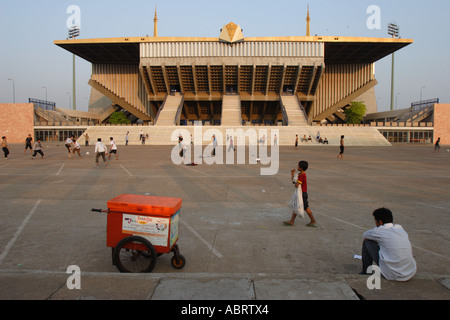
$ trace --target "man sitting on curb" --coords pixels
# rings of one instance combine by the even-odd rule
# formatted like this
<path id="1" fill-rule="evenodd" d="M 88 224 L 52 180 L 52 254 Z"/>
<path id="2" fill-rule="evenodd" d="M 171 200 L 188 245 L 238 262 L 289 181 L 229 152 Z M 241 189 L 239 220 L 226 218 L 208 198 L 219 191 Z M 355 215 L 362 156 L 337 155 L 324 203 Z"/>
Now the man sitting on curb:
<path id="1" fill-rule="evenodd" d="M 373 212 L 376 228 L 366 231 L 363 235 L 364 240 L 362 250 L 362 258 L 363 270 L 360 274 L 366 274 L 368 267 L 374 262 L 379 266 L 381 274 L 388 280 L 403 281 L 408 281 L 416 274 L 416 263 L 413 257 L 411 244 L 407 233 L 399 224 L 393 224 L 393 216 L 391 210 L 384 208 L 379 208 Z"/>

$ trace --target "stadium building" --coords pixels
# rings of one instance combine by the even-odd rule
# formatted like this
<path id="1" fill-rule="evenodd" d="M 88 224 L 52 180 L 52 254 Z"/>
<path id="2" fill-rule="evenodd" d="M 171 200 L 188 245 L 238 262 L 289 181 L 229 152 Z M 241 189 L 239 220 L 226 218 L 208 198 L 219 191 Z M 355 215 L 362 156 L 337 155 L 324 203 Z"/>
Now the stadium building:
<path id="1" fill-rule="evenodd" d="M 155 12 L 153 37 L 59 40 L 54 44 L 93 64 L 89 83 L 92 88 L 88 113 L 61 109 L 57 113 L 66 120 L 73 119 L 78 126 L 84 126 L 91 136 L 109 137 L 114 131 L 123 140 L 126 132 L 137 136 L 137 130 L 149 132 L 151 143 L 162 144 L 171 143 L 170 135 L 174 126 L 190 130 L 194 123 L 225 129 L 234 127 L 263 126 L 280 130 L 280 144 L 292 144 L 296 134 L 300 136 L 315 136 L 320 129 L 322 136 L 328 134 L 330 143 L 337 143 L 344 130 L 354 130 L 350 134 L 358 145 L 364 144 L 385 145 L 389 143 L 376 127 L 351 128 L 322 126 L 326 123 L 338 125 L 345 122 L 344 110 L 354 101 L 363 101 L 367 108 L 367 114 L 376 114 L 377 108 L 374 87 L 378 84 L 375 75 L 375 62 L 413 43 L 411 39 L 311 36 L 309 29 L 310 18 L 308 11 L 306 36 L 246 38 L 240 26 L 231 22 L 218 31 L 218 38 L 178 37 L 158 37 L 157 25 L 158 20 Z M 127 128 L 102 127 L 114 111 L 123 111 L 134 123 Z M 43 129 L 51 122 L 50 111 L 39 110 L 38 121 Z"/>

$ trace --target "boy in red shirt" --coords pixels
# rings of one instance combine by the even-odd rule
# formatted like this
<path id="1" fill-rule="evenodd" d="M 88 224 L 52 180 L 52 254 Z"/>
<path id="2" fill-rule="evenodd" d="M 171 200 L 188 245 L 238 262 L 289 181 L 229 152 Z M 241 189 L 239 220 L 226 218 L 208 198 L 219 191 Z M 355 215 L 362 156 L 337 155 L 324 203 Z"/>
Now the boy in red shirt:
<path id="1" fill-rule="evenodd" d="M 316 223 L 317 223 L 309 207 L 308 201 L 307 186 L 307 182 L 306 171 L 308 168 L 308 161 L 300 161 L 298 165 L 298 169 L 300 172 L 296 181 L 294 179 L 295 188 L 298 188 L 301 184 L 301 188 L 302 194 L 301 192 L 303 203 L 303 208 L 306 212 L 310 218 L 310 222 L 305 226 L 310 227 L 317 227 Z M 286 225 L 293 226 L 297 215 L 294 211 L 290 220 L 283 223 Z M 291 172 L 291 178 L 293 179 L 296 170 L 294 168 Z M 292 198 L 291 201 L 292 204 Z"/>

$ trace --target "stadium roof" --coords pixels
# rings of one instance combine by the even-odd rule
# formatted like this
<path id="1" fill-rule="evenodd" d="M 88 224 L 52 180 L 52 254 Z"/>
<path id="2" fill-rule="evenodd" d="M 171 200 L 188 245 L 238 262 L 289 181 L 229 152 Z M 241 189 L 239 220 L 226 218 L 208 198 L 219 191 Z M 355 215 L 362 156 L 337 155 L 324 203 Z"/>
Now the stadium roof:
<path id="1" fill-rule="evenodd" d="M 321 42 L 325 43 L 325 64 L 368 63 L 373 63 L 391 54 L 396 51 L 413 43 L 412 39 L 376 38 L 344 37 L 330 37 L 310 36 L 308 37 L 276 37 L 244 38 L 244 41 L 277 42 L 279 41 L 296 42 Z M 168 37 L 167 37 L 130 37 L 124 38 L 84 39 L 54 41 L 54 44 L 80 57 L 89 62 L 96 64 L 139 64 L 140 60 L 140 43 L 159 42 L 220 42 L 219 38 Z"/>

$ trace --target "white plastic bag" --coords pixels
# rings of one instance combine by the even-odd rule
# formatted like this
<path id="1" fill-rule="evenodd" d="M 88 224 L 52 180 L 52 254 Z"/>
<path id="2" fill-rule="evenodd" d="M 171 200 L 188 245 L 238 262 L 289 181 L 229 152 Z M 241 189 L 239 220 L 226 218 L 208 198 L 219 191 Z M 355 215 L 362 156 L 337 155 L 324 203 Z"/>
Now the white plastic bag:
<path id="1" fill-rule="evenodd" d="M 303 202 L 302 192 L 301 185 L 299 185 L 297 189 L 296 187 L 291 197 L 291 199 L 289 202 L 289 207 L 292 209 L 293 213 L 297 214 L 297 216 L 304 218 L 305 212 Z M 293 182 L 297 183 L 297 179 L 298 178 L 294 177 Z"/>

